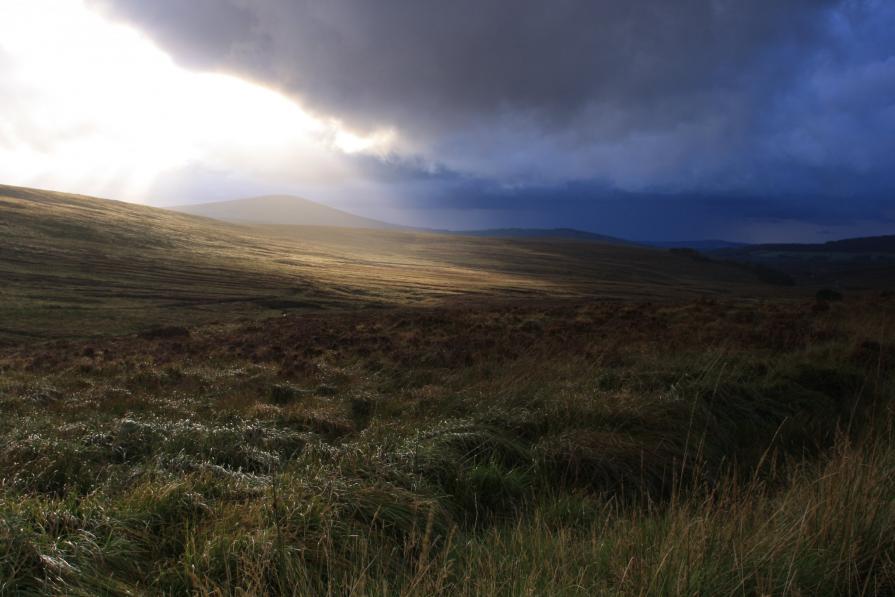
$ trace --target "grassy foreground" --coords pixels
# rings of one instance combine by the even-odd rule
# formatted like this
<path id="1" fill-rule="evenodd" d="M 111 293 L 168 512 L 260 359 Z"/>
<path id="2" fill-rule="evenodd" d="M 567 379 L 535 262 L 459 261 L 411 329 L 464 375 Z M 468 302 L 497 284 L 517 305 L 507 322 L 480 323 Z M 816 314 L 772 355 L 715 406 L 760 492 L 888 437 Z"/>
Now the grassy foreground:
<path id="1" fill-rule="evenodd" d="M 477 595 L 889 595 L 895 593 L 895 448 L 892 424 L 895 302 L 891 297 L 851 298 L 842 303 L 702 301 L 669 304 L 568 302 L 496 304 L 307 315 L 90 341 L 63 341 L 4 349 L 0 361 L 0 593 L 88 595 L 190 594 Z"/>

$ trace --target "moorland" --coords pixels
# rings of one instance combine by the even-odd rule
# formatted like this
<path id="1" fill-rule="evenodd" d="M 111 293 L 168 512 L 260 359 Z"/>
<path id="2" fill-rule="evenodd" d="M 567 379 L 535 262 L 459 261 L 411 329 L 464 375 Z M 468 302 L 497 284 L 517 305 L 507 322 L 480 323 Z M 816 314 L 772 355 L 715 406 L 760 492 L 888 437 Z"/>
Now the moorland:
<path id="1" fill-rule="evenodd" d="M 895 592 L 895 448 L 892 444 L 895 299 L 883 275 L 867 286 L 824 291 L 797 277 L 792 285 L 773 284 L 750 268 L 678 251 L 572 239 L 463 237 L 405 230 L 235 224 L 112 201 L 0 186 L 0 594 L 401 595 L 887 595 Z"/>

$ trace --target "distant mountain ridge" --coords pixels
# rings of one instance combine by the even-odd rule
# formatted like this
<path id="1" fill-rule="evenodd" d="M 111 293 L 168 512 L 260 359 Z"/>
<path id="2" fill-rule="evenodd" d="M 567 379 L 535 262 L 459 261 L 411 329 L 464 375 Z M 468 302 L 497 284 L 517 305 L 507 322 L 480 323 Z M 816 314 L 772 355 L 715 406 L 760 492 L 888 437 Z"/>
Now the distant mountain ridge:
<path id="1" fill-rule="evenodd" d="M 451 231 L 448 233 L 466 236 L 501 238 L 543 238 L 589 240 L 590 241 L 623 244 L 637 244 L 624 239 L 570 228 L 497 228 L 493 229 Z"/>
<path id="2" fill-rule="evenodd" d="M 703 240 L 681 241 L 644 241 L 642 244 L 659 248 L 689 248 L 701 251 L 710 251 L 714 250 L 745 247 L 750 245 L 746 243 L 735 242 L 718 239 L 707 239 Z"/>
<path id="3" fill-rule="evenodd" d="M 749 244 L 717 239 L 713 239 L 678 241 L 637 241 L 571 228 L 496 228 L 492 229 L 453 231 L 449 233 L 470 236 L 505 238 L 562 238 L 632 245 L 638 245 L 663 249 L 678 248 L 689 248 L 701 251 L 713 251 L 723 249 L 733 249 L 751 246 Z"/>
<path id="4" fill-rule="evenodd" d="M 640 244 L 661 248 L 689 248 L 701 251 L 733 256 L 737 255 L 764 254 L 771 252 L 824 253 L 838 252 L 843 253 L 879 253 L 884 254 L 895 253 L 895 235 L 883 235 L 879 236 L 849 238 L 821 243 L 744 243 L 713 239 L 694 241 L 645 241 Z"/>
<path id="5" fill-rule="evenodd" d="M 284 195 L 271 195 L 224 201 L 174 206 L 167 209 L 193 215 L 201 216 L 232 223 L 270 225 L 299 225 L 378 229 L 413 229 L 406 227 L 356 215 L 296 196 Z M 573 239 L 616 244 L 639 244 L 615 237 L 569 228 L 540 229 L 536 228 L 497 228 L 491 229 L 454 231 L 422 229 L 417 230 L 475 237 L 506 238 L 534 238 Z"/>
<path id="6" fill-rule="evenodd" d="M 322 226 L 353 228 L 396 229 L 401 227 L 381 221 L 356 215 L 296 196 L 282 195 L 271 195 L 226 201 L 177 206 L 168 208 L 174 211 L 235 223 Z"/>
<path id="7" fill-rule="evenodd" d="M 781 271 L 805 283 L 855 289 L 880 288 L 890 291 L 895 289 L 895 235 L 852 238 L 813 244 L 782 243 L 753 245 L 704 252 L 713 258 L 757 264 Z"/>
<path id="8" fill-rule="evenodd" d="M 637 245 L 662 249 L 689 248 L 721 257 L 737 259 L 766 259 L 771 252 L 823 253 L 868 253 L 895 254 L 895 235 L 851 238 L 821 243 L 778 243 L 750 244 L 717 239 L 674 241 L 635 241 L 573 228 L 496 228 L 473 230 L 436 230 L 407 227 L 357 215 L 296 196 L 284 195 L 270 195 L 240 199 L 169 207 L 174 211 L 240 224 L 324 226 L 389 230 L 416 230 L 463 236 L 517 239 L 565 239 L 627 245 Z"/>
<path id="9" fill-rule="evenodd" d="M 895 234 L 869 237 L 858 237 L 820 243 L 808 243 L 804 244 L 794 243 L 774 243 L 751 245 L 742 248 L 746 251 L 763 252 L 774 251 L 822 252 L 863 253 L 895 253 Z"/>

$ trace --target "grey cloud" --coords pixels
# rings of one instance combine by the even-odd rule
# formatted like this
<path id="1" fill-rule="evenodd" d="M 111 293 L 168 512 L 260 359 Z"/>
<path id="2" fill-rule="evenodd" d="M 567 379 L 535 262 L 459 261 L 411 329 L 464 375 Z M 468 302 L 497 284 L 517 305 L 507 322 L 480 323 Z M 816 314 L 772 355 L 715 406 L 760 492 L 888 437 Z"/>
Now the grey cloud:
<path id="1" fill-rule="evenodd" d="M 817 0 L 756 0 L 749 2 L 714 0 L 597 2 L 589 0 L 456 0 L 449 2 L 406 0 L 161 0 L 93 0 L 146 28 L 185 62 L 234 70 L 297 94 L 313 106 L 338 114 L 360 127 L 390 124 L 430 138 L 507 113 L 524 115 L 546 128 L 580 125 L 579 116 L 594 109 L 615 113 L 617 135 L 632 127 L 655 128 L 699 118 L 718 92 L 753 87 L 793 67 L 785 62 L 765 63 L 760 59 L 782 44 L 806 45 L 818 34 L 818 14 L 829 3 Z M 601 135 L 613 132 L 606 127 L 600 127 Z"/>
<path id="2" fill-rule="evenodd" d="M 232 62 L 235 66 L 246 62 L 252 55 L 258 55 L 264 45 L 256 14 L 249 6 L 237 0 L 156 0 L 150 1 L 88 0 L 89 3 L 118 17 L 135 22 L 140 28 L 146 30 L 164 47 L 181 61 L 195 68 L 216 68 Z"/>
<path id="3" fill-rule="evenodd" d="M 420 171 L 448 171 L 509 184 L 557 183 L 585 179 L 634 190 L 789 193 L 829 188 L 828 179 L 851 185 L 862 173 L 874 176 L 873 188 L 895 189 L 892 152 L 895 127 L 892 116 L 893 49 L 890 32 L 895 23 L 895 9 L 882 0 L 633 0 L 611 2 L 588 0 L 216 0 L 90 0 L 110 13 L 139 25 L 189 66 L 229 70 L 288 92 L 313 109 L 337 116 L 361 130 L 393 125 L 407 141 L 401 168 L 417 159 Z"/>

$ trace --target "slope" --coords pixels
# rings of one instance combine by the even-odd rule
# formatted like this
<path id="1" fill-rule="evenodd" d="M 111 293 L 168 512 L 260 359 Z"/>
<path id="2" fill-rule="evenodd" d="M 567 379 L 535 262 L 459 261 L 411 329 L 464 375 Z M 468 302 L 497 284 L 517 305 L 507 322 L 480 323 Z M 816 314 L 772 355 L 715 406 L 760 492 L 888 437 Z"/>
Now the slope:
<path id="1" fill-rule="evenodd" d="M 518 240 L 463 237 L 402 231 L 300 226 L 236 225 L 133 204 L 46 191 L 0 186 L 0 338 L 7 341 L 131 332 L 155 325 L 227 322 L 241 318 L 279 315 L 283 310 L 351 308 L 405 304 L 430 304 L 447 300 L 540 299 L 585 296 L 605 299 L 686 297 L 705 294 L 739 296 L 780 292 L 758 284 L 754 277 L 734 269 L 647 248 L 549 239 Z"/>
<path id="2" fill-rule="evenodd" d="M 466 230 L 451 232 L 456 235 L 501 238 L 541 238 L 570 239 L 597 242 L 628 244 L 636 244 L 619 238 L 571 228 L 498 228 L 494 229 Z"/>
<path id="3" fill-rule="evenodd" d="M 390 224 L 359 216 L 299 197 L 276 195 L 241 199 L 228 201 L 178 206 L 170 209 L 184 213 L 202 216 L 230 222 L 245 223 L 347 227 L 358 228 L 395 228 Z"/>
<path id="4" fill-rule="evenodd" d="M 719 258 L 759 264 L 781 270 L 805 284 L 860 290 L 871 289 L 895 290 L 895 235 L 853 238 L 814 244 L 762 244 L 716 250 L 710 254 Z"/>

